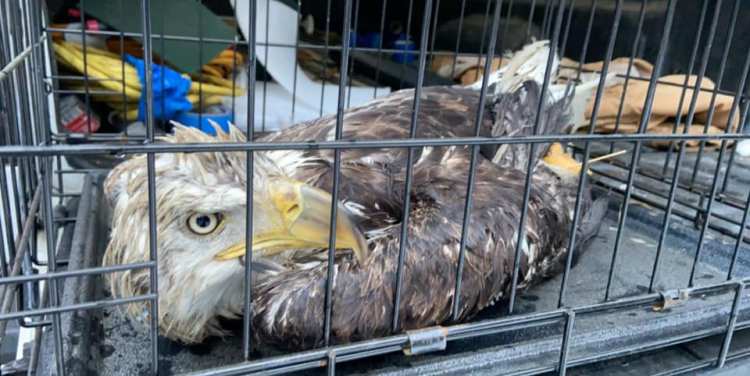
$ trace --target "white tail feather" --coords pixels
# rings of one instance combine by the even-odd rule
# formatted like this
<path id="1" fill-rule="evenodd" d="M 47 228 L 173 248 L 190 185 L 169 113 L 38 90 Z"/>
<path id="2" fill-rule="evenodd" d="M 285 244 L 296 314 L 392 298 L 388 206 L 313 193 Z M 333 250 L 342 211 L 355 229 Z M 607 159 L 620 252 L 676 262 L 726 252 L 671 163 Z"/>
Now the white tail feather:
<path id="1" fill-rule="evenodd" d="M 519 88 L 526 80 L 534 80 L 541 86 L 544 79 L 544 75 L 549 54 L 549 43 L 548 39 L 528 44 L 522 49 L 515 53 L 511 57 L 507 57 L 508 62 L 488 77 L 488 88 L 495 83 L 495 93 L 506 92 L 510 92 Z M 481 90 L 482 84 L 482 79 L 468 86 L 468 88 L 475 90 Z M 553 62 L 552 72 L 556 72 L 559 64 L 559 58 L 555 55 Z"/>

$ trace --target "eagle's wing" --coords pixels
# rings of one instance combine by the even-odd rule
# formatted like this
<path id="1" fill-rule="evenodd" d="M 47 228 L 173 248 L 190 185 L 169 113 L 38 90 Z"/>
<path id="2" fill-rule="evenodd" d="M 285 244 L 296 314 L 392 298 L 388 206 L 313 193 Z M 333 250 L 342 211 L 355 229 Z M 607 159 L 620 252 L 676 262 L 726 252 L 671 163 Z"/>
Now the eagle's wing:
<path id="1" fill-rule="evenodd" d="M 490 108 L 494 121 L 491 131 L 492 137 L 519 137 L 537 135 L 567 134 L 572 126 L 570 115 L 570 104 L 573 97 L 572 90 L 560 99 L 555 99 L 548 93 L 542 98 L 542 87 L 534 81 L 528 79 L 515 91 L 496 95 Z M 488 145 L 482 146 L 482 154 L 500 166 L 523 170 L 527 168 L 531 143 L 517 143 L 515 144 Z M 533 166 L 548 150 L 550 143 L 538 143 L 534 148 L 534 152 L 531 157 Z M 541 112 L 537 111 L 541 100 L 543 104 Z M 541 117 L 537 125 L 537 116 Z"/>
<path id="2" fill-rule="evenodd" d="M 529 202 L 523 202 L 525 170 L 529 154 L 528 145 L 514 144 L 478 160 L 468 235 L 459 318 L 469 317 L 507 293 L 511 278 L 522 206 L 529 205 L 520 263 L 520 288 L 557 270 L 565 258 L 573 204 L 570 186 L 544 167 L 539 167 L 533 176 Z M 413 207 L 410 212 L 400 315 L 403 328 L 409 329 L 438 324 L 449 320 L 453 299 L 470 156 L 469 146 L 415 148 L 412 194 Z M 372 255 L 362 263 L 340 258 L 336 264 L 333 291 L 332 334 L 336 342 L 363 339 L 390 333 L 401 225 L 386 221 L 367 229 Z M 253 319 L 259 341 L 293 348 L 305 348 L 322 343 L 327 265 L 322 263 L 309 268 L 280 274 L 256 287 Z M 363 204 L 367 217 L 379 209 L 398 219 L 405 178 L 406 149 L 361 149 L 341 152 L 341 176 L 340 197 Z M 423 90 L 416 137 L 423 138 L 472 136 L 479 96 L 475 89 L 436 87 Z M 344 113 L 343 140 L 403 139 L 408 137 L 413 101 L 413 90 L 395 93 Z M 532 134 L 539 99 L 539 83 L 522 81 L 512 92 L 494 95 L 489 102 L 489 114 L 480 125 L 480 135 L 505 136 Z M 330 189 L 333 153 L 325 150 L 310 150 L 296 155 L 310 161 L 304 169 L 290 171 L 290 176 Z M 262 141 L 320 141 L 333 139 L 335 117 L 326 117 L 267 137 Z M 568 125 L 567 117 L 568 95 L 543 107 L 538 134 L 563 133 Z M 600 202 L 592 206 L 586 188 L 581 222 L 577 229 L 580 239 L 589 240 L 597 231 L 603 211 Z M 535 166 L 547 148 L 542 145 L 530 158 Z"/>
<path id="3" fill-rule="evenodd" d="M 470 153 L 467 147 L 430 148 L 415 166 L 413 192 L 414 206 L 410 214 L 399 315 L 403 329 L 414 329 L 450 321 L 454 292 Z M 524 172 L 514 169 L 504 169 L 482 158 L 477 169 L 463 275 L 459 318 L 468 318 L 507 294 L 511 280 L 521 208 L 523 204 Z M 371 255 L 362 265 L 350 260 L 340 260 L 336 265 L 332 303 L 332 333 L 335 343 L 366 339 L 389 334 L 391 329 L 399 244 L 400 226 L 396 224 L 370 233 Z M 327 270 L 326 263 L 308 269 L 282 274 L 260 284 L 255 293 L 254 332 L 259 342 L 297 349 L 320 345 L 323 340 L 324 304 Z M 526 228 L 520 263 L 519 289 L 559 269 L 565 259 L 572 201 L 558 199 L 560 181 L 542 171 L 533 177 Z M 599 229 L 595 226 L 579 226 L 582 238 L 589 238 Z M 395 175 L 395 187 L 403 189 L 404 177 L 403 173 Z M 585 223 L 601 223 L 584 214 Z"/>
<path id="4" fill-rule="evenodd" d="M 556 53 L 551 56 L 550 43 L 547 39 L 526 44 L 522 49 L 506 56 L 503 67 L 489 75 L 487 83 L 488 102 L 487 109 L 494 120 L 490 134 L 494 137 L 521 137 L 535 134 L 536 116 L 540 114 L 539 124 L 536 134 L 544 135 L 569 133 L 574 123 L 579 124 L 583 115 L 587 101 L 596 82 L 588 82 L 575 88 L 571 85 L 555 83 L 560 60 Z M 500 145 L 483 145 L 480 150 L 483 156 L 502 166 L 525 170 L 529 161 L 530 144 L 504 144 Z M 537 144 L 530 161 L 535 165 L 538 158 L 547 152 L 549 144 Z M 542 99 L 542 89 L 549 62 L 551 63 L 548 87 Z M 484 80 L 479 80 L 466 88 L 477 91 L 481 89 Z M 540 111 L 540 101 L 543 105 Z"/>
<path id="5" fill-rule="evenodd" d="M 390 148 L 344 150 L 341 154 L 341 175 L 339 195 L 343 200 L 355 201 L 362 206 L 364 216 L 373 226 L 381 225 L 382 221 L 400 217 L 402 192 L 394 187 L 393 175 L 404 168 L 407 160 L 407 148 Z M 422 92 L 416 131 L 416 138 L 443 138 L 466 137 L 473 135 L 479 97 L 477 92 L 468 89 L 455 87 L 425 87 Z M 385 140 L 408 139 L 413 109 L 414 90 L 402 90 L 382 98 L 378 98 L 364 105 L 347 110 L 344 116 L 342 140 Z M 273 160 L 307 160 L 301 167 L 288 171 L 289 176 L 327 190 L 332 188 L 332 168 L 334 155 L 332 150 L 310 150 L 306 151 L 273 151 Z M 259 141 L 270 142 L 293 141 L 322 141 L 335 139 L 336 116 L 328 116 L 319 119 L 303 123 L 264 137 Z M 484 134 L 489 134 L 492 122 L 487 116 L 480 131 Z M 424 152 L 423 148 L 414 148 L 415 157 L 412 162 L 418 161 Z"/>
<path id="6" fill-rule="evenodd" d="M 362 206 L 364 217 L 372 224 L 364 224 L 365 228 L 382 224 L 384 220 L 401 217 L 400 209 L 402 193 L 394 188 L 393 173 L 404 168 L 407 158 L 407 148 L 394 149 L 368 149 L 346 150 L 341 153 L 341 175 L 339 195 L 343 200 L 354 200 Z M 479 92 L 459 87 L 426 87 L 422 93 L 416 133 L 416 138 L 444 138 L 469 137 L 475 134 L 475 121 L 479 104 Z M 391 140 L 408 138 L 414 99 L 414 90 L 403 90 L 346 111 L 344 118 L 342 140 Z M 541 93 L 541 86 L 532 79 L 518 85 L 514 91 L 489 96 L 479 132 L 480 136 L 508 137 L 520 137 L 534 134 L 535 121 Z M 306 160 L 305 164 L 297 164 L 286 173 L 290 176 L 327 190 L 332 189 L 333 150 L 309 150 L 305 151 L 274 151 L 273 160 Z M 266 142 L 295 141 L 322 141 L 334 139 L 336 120 L 334 115 L 300 124 L 260 139 Z M 537 134 L 566 134 L 571 124 L 569 111 L 571 94 L 555 99 L 549 93 L 545 96 Z M 480 148 L 482 156 L 501 166 L 525 171 L 528 162 L 530 144 L 511 143 L 498 145 L 484 145 Z M 547 151 L 550 144 L 537 144 L 531 161 L 534 165 Z M 422 157 L 425 148 L 414 148 L 414 163 Z"/>

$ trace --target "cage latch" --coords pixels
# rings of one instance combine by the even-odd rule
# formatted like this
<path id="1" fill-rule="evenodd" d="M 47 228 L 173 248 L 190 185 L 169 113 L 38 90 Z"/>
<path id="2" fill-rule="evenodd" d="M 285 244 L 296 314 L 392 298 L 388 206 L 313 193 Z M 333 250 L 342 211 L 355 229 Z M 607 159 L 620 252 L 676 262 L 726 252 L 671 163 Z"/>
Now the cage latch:
<path id="1" fill-rule="evenodd" d="M 407 355 L 418 355 L 436 351 L 441 351 L 446 349 L 447 341 L 447 329 L 439 326 L 437 327 L 428 328 L 410 331 L 405 332 L 408 337 L 408 343 L 403 352 Z"/>
<path id="2" fill-rule="evenodd" d="M 690 296 L 690 291 L 686 289 L 680 289 L 676 290 L 672 290 L 666 291 L 660 293 L 662 300 L 658 303 L 653 306 L 653 311 L 663 311 L 682 304 L 688 300 Z"/>

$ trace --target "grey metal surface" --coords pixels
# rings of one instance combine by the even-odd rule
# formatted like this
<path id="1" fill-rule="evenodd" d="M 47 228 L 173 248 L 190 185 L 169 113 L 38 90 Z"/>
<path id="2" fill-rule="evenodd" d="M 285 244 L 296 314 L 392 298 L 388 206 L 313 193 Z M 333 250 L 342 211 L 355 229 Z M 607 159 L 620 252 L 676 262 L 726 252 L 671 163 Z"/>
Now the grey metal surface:
<path id="1" fill-rule="evenodd" d="M 713 151 L 705 154 L 698 168 L 694 184 L 690 184 L 693 167 L 696 163 L 696 153 L 685 153 L 679 183 L 684 187 L 677 190 L 673 213 L 669 223 L 674 232 L 667 238 L 667 242 L 681 242 L 681 246 L 691 250 L 697 247 L 696 241 L 686 236 L 698 231 L 705 215 L 707 200 L 706 192 L 714 174 L 718 174 L 721 183 L 725 177 L 726 171 L 725 163 L 717 172 L 716 165 L 717 152 Z M 717 195 L 718 200 L 713 203 L 709 227 L 717 231 L 707 233 L 706 242 L 719 248 L 730 247 L 735 243 L 740 226 L 739 226 L 750 189 L 750 158 L 736 156 L 729 177 L 729 183 L 726 190 Z M 666 196 L 675 162 L 674 155 L 667 157 L 668 153 L 652 150 L 643 154 L 640 164 L 641 174 L 635 180 L 634 194 L 640 201 L 637 205 L 659 209 L 653 211 L 648 215 L 656 217 L 658 227 L 663 219 L 663 208 L 666 203 Z M 615 190 L 623 189 L 625 185 L 622 181 L 627 171 L 627 154 L 614 162 L 620 166 L 610 165 L 597 166 L 597 171 L 603 171 L 607 176 L 597 175 L 598 180 Z M 702 253 L 702 259 L 723 270 L 727 271 L 732 253 L 707 251 Z M 747 276 L 750 265 L 747 258 L 739 258 L 737 276 Z M 672 219 L 678 217 L 688 220 L 678 227 Z M 614 148 L 629 150 L 629 145 L 619 144 Z M 664 162 L 668 162 L 668 174 L 663 173 Z M 605 149 L 599 147 L 601 153 L 606 153 Z M 726 238 L 720 234 L 731 235 Z"/>
<path id="2" fill-rule="evenodd" d="M 744 361 L 745 362 L 739 361 L 738 362 L 729 364 L 723 368 L 719 369 L 714 369 L 708 370 L 698 373 L 698 375 L 705 376 L 745 376 L 750 374 L 750 362 Z"/>

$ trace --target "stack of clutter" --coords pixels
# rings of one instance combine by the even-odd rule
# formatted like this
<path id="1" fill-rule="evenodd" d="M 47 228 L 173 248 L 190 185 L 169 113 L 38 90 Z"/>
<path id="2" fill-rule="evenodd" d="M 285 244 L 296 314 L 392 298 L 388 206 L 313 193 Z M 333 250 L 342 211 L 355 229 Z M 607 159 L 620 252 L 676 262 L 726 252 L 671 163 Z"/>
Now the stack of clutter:
<path id="1" fill-rule="evenodd" d="M 109 51 L 87 46 L 85 56 L 82 45 L 63 41 L 55 41 L 53 45 L 57 60 L 68 68 L 88 77 L 88 90 L 85 86 L 85 81 L 78 80 L 64 83 L 67 88 L 82 91 L 89 91 L 93 100 L 105 103 L 112 109 L 115 116 L 125 122 L 143 118 L 142 107 L 143 69 L 141 60 L 129 55 L 124 59 L 119 55 Z M 185 74 L 180 74 L 168 68 L 154 64 L 153 71 L 153 80 L 155 96 L 154 109 L 157 117 L 166 120 L 177 112 L 184 112 L 198 107 L 221 103 L 223 97 L 243 94 L 245 89 L 233 84 L 231 80 L 226 79 L 215 66 L 240 65 L 243 59 L 232 62 L 231 50 L 229 59 L 224 52 L 202 68 L 205 74 L 200 75 L 203 81 L 198 81 Z M 169 109 L 161 108 L 157 92 L 161 91 L 166 92 L 173 89 L 179 97 L 163 95 L 170 102 L 165 104 Z M 167 82 L 162 82 L 163 76 Z"/>
<path id="2" fill-rule="evenodd" d="M 651 113 L 643 129 L 646 133 L 671 134 L 720 134 L 726 131 L 739 132 L 740 115 L 736 114 L 730 121 L 729 117 L 734 100 L 733 96 L 715 93 L 716 84 L 708 77 L 702 78 L 695 102 L 694 115 L 686 132 L 689 112 L 698 80 L 696 75 L 667 75 L 660 78 L 655 91 Z M 633 134 L 638 132 L 650 81 L 653 71 L 653 65 L 645 60 L 639 59 L 619 58 L 611 60 L 595 123 L 595 132 L 604 134 L 615 133 Z M 485 58 L 477 55 L 446 55 L 434 56 L 431 66 L 433 72 L 462 84 L 468 85 L 481 81 Z M 597 83 L 603 68 L 603 61 L 582 64 L 564 57 L 553 81 L 559 84 L 570 82 L 581 83 Z M 577 131 L 587 132 L 590 125 L 597 90 L 591 90 L 583 117 L 576 126 Z M 491 67 L 493 73 L 503 67 L 508 59 L 494 58 Z M 656 148 L 670 148 L 671 141 L 649 141 L 649 145 Z M 694 150 L 700 147 L 700 141 L 691 140 L 683 142 L 687 150 Z M 715 139 L 705 141 L 704 145 L 709 148 L 717 148 L 722 143 Z"/>
<path id="3" fill-rule="evenodd" d="M 650 80 L 654 66 L 643 60 L 635 59 L 630 67 L 630 58 L 617 58 L 610 63 L 607 79 L 594 126 L 597 133 L 636 133 L 639 129 Z M 656 87 L 651 114 L 644 126 L 644 132 L 663 134 L 683 134 L 686 130 L 686 123 L 698 80 L 696 75 L 667 75 L 660 78 Z M 707 77 L 703 77 L 695 102 L 694 116 L 687 130 L 688 134 L 717 134 L 725 132 L 728 124 L 731 132 L 737 131 L 739 116 L 735 115 L 729 125 L 729 116 L 735 98 L 729 95 L 714 93 L 715 83 Z M 597 79 L 604 63 L 600 62 L 584 64 L 578 77 L 579 63 L 563 58 L 558 78 L 562 81 L 577 79 L 583 82 Z M 595 90 L 588 102 L 585 114 L 585 123 L 581 129 L 587 131 L 592 115 L 596 94 Z M 664 141 L 653 141 L 648 144 L 657 148 L 668 148 L 672 142 Z M 685 141 L 686 150 L 698 149 L 700 141 Z M 718 147 L 721 143 L 717 140 L 707 140 L 704 144 L 708 147 Z M 626 84 L 624 79 L 629 76 Z M 679 125 L 675 124 L 679 118 Z"/>

